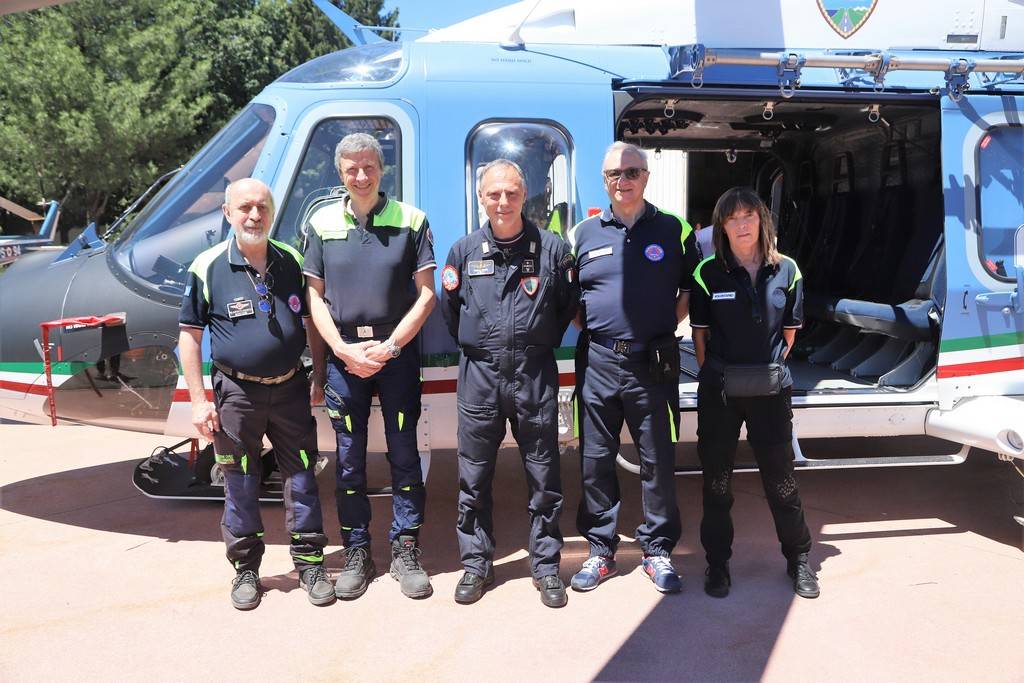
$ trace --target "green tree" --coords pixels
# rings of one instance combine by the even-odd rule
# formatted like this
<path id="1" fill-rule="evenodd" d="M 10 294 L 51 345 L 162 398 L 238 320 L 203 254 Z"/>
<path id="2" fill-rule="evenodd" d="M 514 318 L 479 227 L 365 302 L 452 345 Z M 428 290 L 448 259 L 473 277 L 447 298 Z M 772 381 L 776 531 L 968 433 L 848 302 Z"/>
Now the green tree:
<path id="1" fill-rule="evenodd" d="M 0 191 L 25 205 L 43 198 L 61 199 L 64 209 L 62 224 L 82 226 L 91 219 L 104 224 L 161 173 L 184 162 L 245 103 L 283 72 L 311 58 L 348 46 L 348 42 L 309 0 L 81 0 L 68 4 L 0 18 Z M 365 24 L 397 25 L 397 12 L 380 17 L 382 0 L 361 0 L 345 3 L 346 11 Z"/>

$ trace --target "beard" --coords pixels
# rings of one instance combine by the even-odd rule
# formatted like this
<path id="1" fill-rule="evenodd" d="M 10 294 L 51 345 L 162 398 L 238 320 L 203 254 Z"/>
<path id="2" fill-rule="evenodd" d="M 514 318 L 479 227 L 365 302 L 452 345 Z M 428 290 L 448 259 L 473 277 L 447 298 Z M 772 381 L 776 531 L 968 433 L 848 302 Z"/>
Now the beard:
<path id="1" fill-rule="evenodd" d="M 261 230 L 251 230 L 244 227 L 239 230 L 236 230 L 236 235 L 240 243 L 242 243 L 253 246 L 257 246 L 266 243 L 268 238 L 267 233 Z"/>

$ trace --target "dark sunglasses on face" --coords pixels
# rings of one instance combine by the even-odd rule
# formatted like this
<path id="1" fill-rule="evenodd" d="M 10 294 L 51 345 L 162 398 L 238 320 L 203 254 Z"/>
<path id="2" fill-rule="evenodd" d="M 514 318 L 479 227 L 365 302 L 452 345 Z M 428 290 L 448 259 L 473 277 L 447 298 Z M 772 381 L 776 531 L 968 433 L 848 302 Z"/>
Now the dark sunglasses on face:
<path id="1" fill-rule="evenodd" d="M 631 181 L 636 180 L 644 173 L 647 172 L 647 169 L 638 167 L 629 167 L 624 169 L 612 169 L 604 170 L 603 173 L 606 179 L 610 181 L 618 181 L 621 177 Z"/>

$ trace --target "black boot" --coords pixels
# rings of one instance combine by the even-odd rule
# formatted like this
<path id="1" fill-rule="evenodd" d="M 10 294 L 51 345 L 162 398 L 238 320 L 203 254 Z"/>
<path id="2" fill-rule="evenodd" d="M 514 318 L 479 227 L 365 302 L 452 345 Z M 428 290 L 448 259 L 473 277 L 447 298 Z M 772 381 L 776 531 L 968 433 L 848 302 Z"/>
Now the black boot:
<path id="1" fill-rule="evenodd" d="M 239 610 L 249 610 L 258 606 L 261 600 L 261 589 L 258 574 L 255 570 L 247 569 L 238 571 L 232 583 L 232 589 L 230 595 L 233 606 Z"/>
<path id="2" fill-rule="evenodd" d="M 540 593 L 541 601 L 545 606 L 555 608 L 564 607 L 567 603 L 567 595 L 565 585 L 557 574 L 552 575 L 547 575 L 533 580 L 534 585 Z"/>
<path id="3" fill-rule="evenodd" d="M 411 598 L 423 598 L 432 595 L 432 587 L 427 573 L 422 567 L 419 562 L 420 549 L 417 545 L 417 541 L 415 537 L 407 535 L 402 535 L 392 543 L 392 562 L 390 568 L 390 576 L 399 581 L 402 593 Z"/>
<path id="4" fill-rule="evenodd" d="M 723 598 L 727 597 L 730 591 L 731 583 L 731 578 L 727 562 L 724 564 L 713 564 L 708 566 L 705 572 L 706 576 L 704 584 L 704 590 L 707 595 L 717 598 Z"/>
<path id="5" fill-rule="evenodd" d="M 482 596 L 487 587 L 493 585 L 495 578 L 492 570 L 484 577 L 470 571 L 466 571 L 456 587 L 454 597 L 456 602 L 462 604 L 470 604 L 479 600 Z"/>
<path id="6" fill-rule="evenodd" d="M 801 597 L 811 599 L 819 597 L 820 593 L 819 583 L 815 574 L 808 565 L 807 554 L 800 554 L 796 558 L 789 561 L 787 571 L 788 575 L 792 578 L 795 593 Z"/>

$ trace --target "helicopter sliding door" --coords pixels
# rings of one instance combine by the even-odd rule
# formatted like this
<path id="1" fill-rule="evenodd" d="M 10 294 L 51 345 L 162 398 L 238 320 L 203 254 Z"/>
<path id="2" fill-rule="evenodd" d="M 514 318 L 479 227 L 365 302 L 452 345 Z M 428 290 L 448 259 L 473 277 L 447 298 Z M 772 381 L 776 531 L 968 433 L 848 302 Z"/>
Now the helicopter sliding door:
<path id="1" fill-rule="evenodd" d="M 945 97 L 942 107 L 942 159 L 946 216 L 945 221 L 945 241 L 948 288 L 937 372 L 941 407 L 948 410 L 960 397 L 1024 394 L 1024 307 L 1020 298 L 1024 276 L 1024 157 L 1024 97 L 972 95 L 954 102 Z"/>

